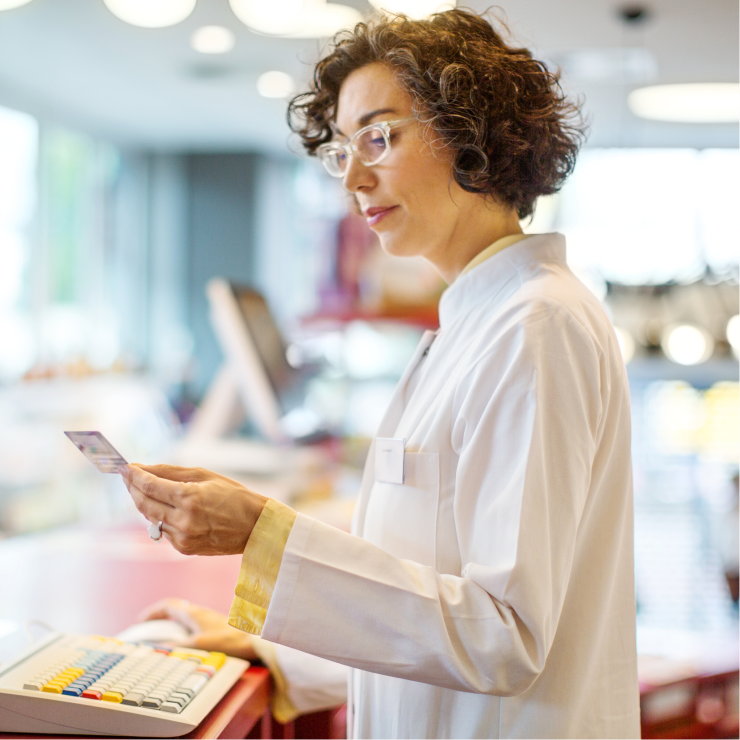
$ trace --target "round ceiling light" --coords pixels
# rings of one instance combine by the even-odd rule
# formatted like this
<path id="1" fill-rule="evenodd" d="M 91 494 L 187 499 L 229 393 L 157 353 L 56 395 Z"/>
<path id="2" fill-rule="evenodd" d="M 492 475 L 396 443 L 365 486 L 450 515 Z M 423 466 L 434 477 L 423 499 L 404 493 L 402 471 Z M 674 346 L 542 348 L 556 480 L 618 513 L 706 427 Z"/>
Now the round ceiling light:
<path id="1" fill-rule="evenodd" d="M 29 3 L 32 0 L 0 0 L 0 11 L 13 9 Z"/>
<path id="2" fill-rule="evenodd" d="M 740 86 L 736 83 L 694 83 L 651 86 L 637 89 L 631 92 L 628 97 L 628 106 L 637 117 L 660 121 L 694 123 L 732 123 L 740 121 Z"/>
<path id="3" fill-rule="evenodd" d="M 191 37 L 191 47 L 198 52 L 206 54 L 221 54 L 229 52 L 235 46 L 235 35 L 230 29 L 220 26 L 203 26 L 195 31 Z"/>
<path id="4" fill-rule="evenodd" d="M 456 7 L 456 0 L 370 0 L 371 5 L 379 10 L 394 14 L 403 14 L 413 19 L 420 20 L 424 19 L 437 12 L 452 9 Z"/>
<path id="5" fill-rule="evenodd" d="M 269 98 L 286 98 L 291 95 L 295 88 L 295 84 L 293 78 L 289 75 L 280 71 L 270 71 L 261 75 L 257 81 L 257 88 L 260 95 Z"/>
<path id="6" fill-rule="evenodd" d="M 664 331 L 661 342 L 661 347 L 668 358 L 675 363 L 688 366 L 702 363 L 710 358 L 714 349 L 714 341 L 707 331 L 695 325 L 686 324 L 668 326 Z"/>
<path id="7" fill-rule="evenodd" d="M 740 315 L 734 315 L 728 322 L 726 328 L 726 338 L 731 347 L 733 352 L 736 357 L 740 354 Z"/>
<path id="8" fill-rule="evenodd" d="M 236 16 L 252 30 L 262 34 L 298 38 L 328 38 L 343 28 L 350 27 L 363 20 L 361 13 L 354 8 L 336 3 L 328 3 L 324 0 L 229 0 L 231 8 Z"/>
<path id="9" fill-rule="evenodd" d="M 148 28 L 159 28 L 174 25 L 186 19 L 192 13 L 197 0 L 103 0 L 104 4 L 118 18 L 132 25 Z"/>

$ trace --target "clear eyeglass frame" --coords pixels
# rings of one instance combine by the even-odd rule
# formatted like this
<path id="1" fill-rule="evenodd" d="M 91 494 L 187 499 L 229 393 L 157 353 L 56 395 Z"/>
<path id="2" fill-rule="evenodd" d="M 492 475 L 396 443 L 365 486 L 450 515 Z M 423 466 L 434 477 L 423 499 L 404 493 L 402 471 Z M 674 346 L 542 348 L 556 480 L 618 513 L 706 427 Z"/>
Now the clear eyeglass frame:
<path id="1" fill-rule="evenodd" d="M 316 153 L 329 174 L 335 177 L 343 177 L 346 171 L 349 158 L 353 156 L 364 166 L 374 166 L 383 160 L 391 150 L 390 133 L 392 129 L 415 120 L 415 116 L 391 121 L 384 121 L 371 124 L 358 130 L 345 145 L 335 141 L 322 144 L 317 148 Z M 382 149 L 379 148 L 377 152 L 373 152 L 371 148 L 361 146 L 363 142 L 368 142 L 368 136 L 376 131 L 381 134 L 383 141 Z"/>

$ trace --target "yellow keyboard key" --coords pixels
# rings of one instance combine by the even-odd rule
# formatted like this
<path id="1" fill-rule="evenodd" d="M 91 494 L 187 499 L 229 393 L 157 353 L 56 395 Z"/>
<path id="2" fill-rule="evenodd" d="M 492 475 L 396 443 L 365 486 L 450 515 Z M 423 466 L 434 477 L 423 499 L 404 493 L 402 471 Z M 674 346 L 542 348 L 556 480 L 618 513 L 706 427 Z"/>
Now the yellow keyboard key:
<path id="1" fill-rule="evenodd" d="M 58 684 L 46 684 L 40 689 L 44 692 L 55 693 L 61 694 L 64 687 Z"/>
<path id="2" fill-rule="evenodd" d="M 105 701 L 116 703 L 121 703 L 123 698 L 122 694 L 115 692 L 106 692 L 102 694 L 101 699 Z"/>
<path id="3" fill-rule="evenodd" d="M 226 658 L 225 654 L 221 653 L 211 652 L 204 662 L 208 664 L 216 664 L 220 665 L 224 663 Z"/>
<path id="4" fill-rule="evenodd" d="M 175 657 L 184 660 L 196 660 L 200 662 L 204 660 L 203 656 L 198 655 L 184 651 L 180 650 L 175 650 L 170 653 L 170 657 Z"/>

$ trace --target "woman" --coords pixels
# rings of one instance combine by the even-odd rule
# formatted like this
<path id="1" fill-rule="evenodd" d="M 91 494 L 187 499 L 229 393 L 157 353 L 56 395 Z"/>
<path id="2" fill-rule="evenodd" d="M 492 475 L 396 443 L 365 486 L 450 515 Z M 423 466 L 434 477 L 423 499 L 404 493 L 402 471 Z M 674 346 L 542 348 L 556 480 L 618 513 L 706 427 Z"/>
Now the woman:
<path id="1" fill-rule="evenodd" d="M 345 34 L 317 66 L 311 91 L 291 102 L 292 121 L 309 153 L 320 156 L 330 173 L 341 177 L 387 253 L 427 258 L 450 285 L 440 301 L 440 330 L 426 333 L 397 388 L 369 453 L 351 534 L 340 532 L 209 472 L 160 466 L 126 468 L 123 475 L 137 506 L 181 552 L 203 554 L 245 553 L 229 623 L 246 633 L 351 667 L 348 698 L 350 733 L 359 737 L 631 737 L 639 734 L 635 644 L 629 410 L 626 377 L 615 336 L 601 305 L 568 269 L 561 235 L 523 236 L 518 221 L 532 213 L 536 197 L 556 191 L 572 168 L 581 135 L 555 77 L 526 50 L 510 47 L 483 18 L 456 9 L 423 21 L 388 18 Z"/>

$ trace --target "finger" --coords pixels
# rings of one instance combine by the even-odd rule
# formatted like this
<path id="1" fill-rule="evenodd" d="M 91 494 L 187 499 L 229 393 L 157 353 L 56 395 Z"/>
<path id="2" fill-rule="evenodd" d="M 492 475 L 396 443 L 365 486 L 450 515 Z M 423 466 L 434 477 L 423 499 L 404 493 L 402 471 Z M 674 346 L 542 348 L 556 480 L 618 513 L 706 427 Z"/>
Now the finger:
<path id="1" fill-rule="evenodd" d="M 153 474 L 161 478 L 181 482 L 191 482 L 198 483 L 213 480 L 227 481 L 236 485 L 241 485 L 239 482 L 210 470 L 198 467 L 194 468 L 162 464 L 158 465 L 144 465 L 137 463 L 131 463 L 137 467 Z"/>
<path id="2" fill-rule="evenodd" d="M 160 521 L 164 522 L 169 520 L 171 524 L 177 519 L 176 513 L 176 509 L 170 505 L 164 504 L 156 500 L 143 495 L 139 490 L 132 486 L 129 492 L 138 511 L 153 524 L 157 524 Z"/>
<path id="3" fill-rule="evenodd" d="M 202 468 L 196 468 L 182 467 L 164 464 L 154 465 L 143 465 L 135 463 L 136 467 L 162 479 L 178 482 L 200 482 L 219 476 Z"/>
<path id="4" fill-rule="evenodd" d="M 224 635 L 220 632 L 215 633 L 211 632 L 193 633 L 190 637 L 180 641 L 181 646 L 195 648 L 200 650 L 224 652 L 225 642 Z"/>
<path id="5" fill-rule="evenodd" d="M 229 655 L 253 660 L 254 654 L 249 635 L 230 627 L 226 627 L 219 630 L 209 631 L 193 635 L 189 639 L 179 642 L 184 647 L 189 647 L 207 651 L 223 652 Z"/>
<path id="6" fill-rule="evenodd" d="M 129 464 L 122 473 L 125 482 L 130 493 L 133 497 L 135 488 L 140 494 L 148 498 L 170 506 L 175 506 L 182 493 L 182 484 L 155 475 L 136 465 Z"/>
<path id="7" fill-rule="evenodd" d="M 191 632 L 195 632 L 199 631 L 199 626 L 197 622 L 190 613 L 191 609 L 190 602 L 184 599 L 172 598 L 167 598 L 155 603 L 143 610 L 139 616 L 139 621 L 145 621 L 153 619 L 169 619 L 177 622 Z"/>

